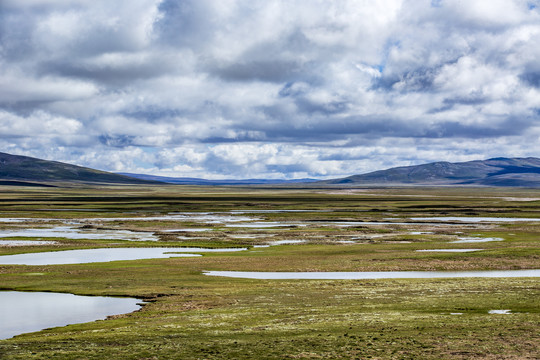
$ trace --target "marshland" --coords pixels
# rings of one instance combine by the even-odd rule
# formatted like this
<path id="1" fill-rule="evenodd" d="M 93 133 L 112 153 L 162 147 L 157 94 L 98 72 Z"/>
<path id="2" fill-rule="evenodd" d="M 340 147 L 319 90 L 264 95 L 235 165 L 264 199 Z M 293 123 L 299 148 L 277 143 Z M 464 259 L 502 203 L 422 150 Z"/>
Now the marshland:
<path id="1" fill-rule="evenodd" d="M 344 189 L 281 187 L 130 186 L 31 188 L 4 186 L 0 188 L 0 288 L 7 292 L 40 292 L 135 299 L 139 309 L 61 326 L 53 324 L 0 341 L 1 359 L 101 359 L 107 357 L 127 359 L 226 359 L 319 359 L 534 359 L 540 355 L 540 284 L 537 272 L 527 277 L 516 276 L 514 270 L 540 270 L 540 191 L 527 189 L 416 187 Z M 210 271 L 301 273 L 383 272 L 436 272 L 444 275 L 436 278 L 320 279 L 254 279 L 239 277 L 208 276 Z M 54 258 L 69 251 L 93 251 L 98 256 L 91 261 L 33 265 L 7 263 L 11 256 Z M 443 277 L 451 273 L 509 271 L 498 277 Z M 147 258 L 127 260 L 109 258 L 104 254 L 136 251 Z M 3 312 L 10 312 L 10 304 L 2 302 Z"/>

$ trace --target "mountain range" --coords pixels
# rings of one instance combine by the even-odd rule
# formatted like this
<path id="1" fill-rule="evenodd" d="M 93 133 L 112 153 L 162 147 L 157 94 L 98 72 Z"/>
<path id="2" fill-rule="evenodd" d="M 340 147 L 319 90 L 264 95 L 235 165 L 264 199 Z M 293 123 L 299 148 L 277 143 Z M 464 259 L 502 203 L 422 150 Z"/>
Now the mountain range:
<path id="1" fill-rule="evenodd" d="M 316 187 L 321 186 L 411 186 L 415 185 L 474 186 L 535 187 L 540 187 L 540 159 L 532 157 L 524 158 L 496 158 L 464 162 L 437 162 L 419 165 L 399 167 L 336 179 L 320 181 L 313 179 L 279 180 L 271 179 L 236 179 L 215 180 L 181 177 L 164 177 L 152 175 L 124 173 L 117 174 L 69 164 L 10 154 L 0 152 L 0 185 L 51 186 L 61 183 L 106 184 L 135 184 L 145 185 L 154 184 L 209 185 L 287 185 Z"/>
<path id="2" fill-rule="evenodd" d="M 331 185 L 449 185 L 505 186 L 528 187 L 540 187 L 540 159 L 532 157 L 524 158 L 499 158 L 454 163 L 448 162 L 437 162 L 420 165 L 400 167 L 377 171 L 359 175 L 355 175 L 344 178 L 324 181 L 320 183 Z"/>
<path id="3" fill-rule="evenodd" d="M 214 180 L 198 178 L 182 177 L 167 177 L 151 175 L 130 173 L 118 173 L 120 174 L 140 179 L 157 181 L 170 184 L 183 185 L 208 185 L 212 186 L 229 185 L 270 185 L 283 184 L 308 183 L 317 182 L 318 180 L 309 178 L 288 180 L 278 179 L 228 179 Z"/>
<path id="4" fill-rule="evenodd" d="M 158 182 L 139 179 L 112 173 L 60 162 L 44 160 L 31 157 L 15 155 L 0 152 L 0 184 L 5 185 L 40 186 L 50 186 L 55 183 L 85 183 L 108 184 L 157 184 Z"/>

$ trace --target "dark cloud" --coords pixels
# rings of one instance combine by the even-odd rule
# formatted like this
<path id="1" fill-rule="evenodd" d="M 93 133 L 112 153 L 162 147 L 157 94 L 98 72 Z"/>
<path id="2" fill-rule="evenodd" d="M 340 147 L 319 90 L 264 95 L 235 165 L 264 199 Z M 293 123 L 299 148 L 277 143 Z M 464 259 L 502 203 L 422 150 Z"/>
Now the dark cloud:
<path id="1" fill-rule="evenodd" d="M 458 96 L 451 98 L 447 98 L 443 99 L 441 107 L 429 110 L 429 114 L 443 113 L 453 109 L 456 106 L 461 106 L 459 105 L 468 106 L 476 106 L 486 104 L 490 102 L 490 99 L 480 92 L 474 92 L 466 96 Z"/>
<path id="2" fill-rule="evenodd" d="M 484 104 L 488 102 L 489 98 L 485 97 L 482 93 L 472 93 L 468 96 L 460 96 L 452 98 L 445 98 L 443 101 L 444 105 L 448 106 L 449 108 L 455 105 L 467 105 L 471 106 Z"/>
<path id="3" fill-rule="evenodd" d="M 48 62 L 41 65 L 39 69 L 41 74 L 53 74 L 64 77 L 83 79 L 99 83 L 103 83 L 115 87 L 128 85 L 138 80 L 155 78 L 167 72 L 167 65 L 154 63 L 153 62 L 131 65 L 117 66 L 74 63 L 65 63 L 59 62 Z M 171 68 L 168 72 L 172 72 Z"/>
<path id="4" fill-rule="evenodd" d="M 480 125 L 476 124 L 465 124 L 454 121 L 450 121 L 439 123 L 434 126 L 425 129 L 420 136 L 426 138 L 459 138 L 484 139 L 492 137 L 515 136 L 523 134 L 531 125 L 529 121 L 520 119 L 511 118 L 503 121 L 502 123 L 493 125 L 491 124 Z"/>
<path id="5" fill-rule="evenodd" d="M 197 48 L 202 47 L 211 40 L 214 35 L 215 23 L 216 19 L 212 19 L 212 9 L 211 4 L 207 6 L 206 1 L 191 0 L 165 0 L 159 4 L 159 10 L 162 16 L 156 21 L 155 28 L 159 35 L 158 41 L 169 45 L 183 47 L 193 47 Z"/>
<path id="6" fill-rule="evenodd" d="M 297 86 L 295 86 L 299 84 L 297 84 L 293 81 L 287 81 L 279 91 L 278 93 L 280 97 L 293 97 L 305 94 L 305 87 L 300 84 Z"/>
<path id="7" fill-rule="evenodd" d="M 519 78 L 527 84 L 536 88 L 540 88 L 540 70 L 535 70 L 537 71 L 532 70 L 534 71 L 528 71 L 521 74 L 520 74 Z"/>
<path id="8" fill-rule="evenodd" d="M 99 142 L 104 145 L 114 147 L 125 147 L 129 146 L 134 145 L 135 138 L 134 136 L 122 135 L 101 135 L 97 138 L 99 138 Z"/>
<path id="9" fill-rule="evenodd" d="M 227 81 L 264 81 L 278 83 L 288 83 L 296 81 L 301 81 L 313 83 L 322 81 L 322 77 L 317 74 L 318 63 L 311 60 L 314 54 L 321 53 L 326 54 L 326 50 L 314 44 L 298 29 L 293 29 L 291 34 L 270 42 L 265 42 L 248 47 L 233 63 L 223 65 L 217 60 L 208 63 L 208 68 L 211 73 Z M 332 55 L 332 50 L 327 52 Z"/>
<path id="10" fill-rule="evenodd" d="M 346 100 L 340 101 L 316 102 L 306 98 L 301 98 L 295 99 L 295 103 L 299 111 L 304 114 L 311 115 L 318 114 L 322 115 L 329 116 L 346 112 L 349 108 L 349 104 Z"/>
<path id="11" fill-rule="evenodd" d="M 380 89 L 386 91 L 393 90 L 397 90 L 405 92 L 416 91 L 433 91 L 433 82 L 437 74 L 438 69 L 428 68 L 420 68 L 400 74 L 385 74 L 375 81 L 373 85 L 373 89 Z"/>
<path id="12" fill-rule="evenodd" d="M 150 106 L 139 109 L 130 109 L 126 110 L 123 114 L 124 116 L 129 117 L 136 119 L 141 119 L 146 120 L 152 122 L 156 120 L 167 119 L 183 116 L 187 115 L 189 113 L 180 109 L 169 109 Z"/>
<path id="13" fill-rule="evenodd" d="M 5 101 L 0 100 L 0 108 L 9 112 L 15 115 L 26 117 L 30 116 L 34 112 L 38 109 L 45 108 L 52 102 L 58 99 L 53 98 L 49 99 L 51 100 L 32 100 L 28 101 L 24 100 L 20 101 L 13 100 Z"/>
<path id="14" fill-rule="evenodd" d="M 298 78 L 301 73 L 302 65 L 294 61 L 273 61 L 255 61 L 244 63 L 237 63 L 229 65 L 229 66 L 213 70 L 213 73 L 223 79 L 229 81 L 264 81 L 280 83 L 288 81 L 291 79 Z"/>
<path id="15" fill-rule="evenodd" d="M 33 45 L 31 39 L 31 34 L 33 27 L 33 23 L 25 20 L 25 14 L 14 10 L 3 8 L 5 9 L 0 8 L 0 45 L 1 43 L 0 53 L 2 58 L 9 61 L 23 61 L 33 55 Z"/>

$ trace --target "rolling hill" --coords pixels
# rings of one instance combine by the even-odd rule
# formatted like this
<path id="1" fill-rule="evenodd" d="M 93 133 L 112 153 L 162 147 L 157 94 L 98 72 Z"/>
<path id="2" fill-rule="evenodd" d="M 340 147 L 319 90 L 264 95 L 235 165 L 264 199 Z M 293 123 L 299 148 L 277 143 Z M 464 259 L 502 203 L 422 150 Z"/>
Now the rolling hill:
<path id="1" fill-rule="evenodd" d="M 456 163 L 446 162 L 437 162 L 413 166 L 397 167 L 349 177 L 323 181 L 318 184 L 339 185 L 464 185 L 495 186 L 540 187 L 540 159 L 532 157 L 526 158 L 494 158 L 490 159 Z"/>
<path id="2" fill-rule="evenodd" d="M 420 185 L 533 187 L 540 187 L 540 159 L 532 157 L 524 158 L 496 158 L 457 163 L 445 162 L 437 162 L 413 166 L 398 167 L 337 179 L 318 181 L 311 179 L 285 180 L 256 179 L 234 180 L 212 180 L 189 178 L 171 178 L 149 175 L 123 173 L 117 174 L 55 161 L 49 161 L 25 156 L 13 155 L 0 152 L 0 185 L 39 186 L 53 186 L 60 183 L 104 184 L 173 184 L 196 185 L 272 185 L 285 184 L 310 187 L 331 185 L 348 186 L 376 185 L 381 186 Z"/>
<path id="3" fill-rule="evenodd" d="M 298 184 L 315 182 L 319 180 L 309 178 L 288 180 L 274 179 L 225 179 L 215 180 L 199 178 L 179 177 L 167 177 L 143 174 L 125 173 L 118 173 L 120 174 L 140 179 L 160 181 L 164 183 L 180 185 L 207 185 L 211 186 L 230 185 L 266 185 L 289 184 Z"/>
<path id="4" fill-rule="evenodd" d="M 139 179 L 107 172 L 55 161 L 49 161 L 25 156 L 13 155 L 0 152 L 0 185 L 9 185 L 32 186 L 64 182 L 112 184 L 159 184 L 159 182 Z"/>

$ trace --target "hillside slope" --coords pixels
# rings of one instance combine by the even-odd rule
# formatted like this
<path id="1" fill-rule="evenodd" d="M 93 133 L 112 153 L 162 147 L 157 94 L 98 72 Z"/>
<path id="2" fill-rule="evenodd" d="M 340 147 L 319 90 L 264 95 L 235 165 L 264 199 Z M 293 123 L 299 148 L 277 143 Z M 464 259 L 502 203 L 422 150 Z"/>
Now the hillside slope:
<path id="1" fill-rule="evenodd" d="M 390 185 L 412 184 L 419 185 L 474 185 L 499 186 L 540 187 L 540 158 L 495 158 L 482 161 L 481 160 L 457 163 L 439 162 L 413 166 L 399 167 L 338 179 L 329 180 L 322 182 L 326 184 L 361 185 L 373 184 Z"/>
<path id="2" fill-rule="evenodd" d="M 100 183 L 113 184 L 157 184 L 160 182 L 137 179 L 130 177 L 92 169 L 60 162 L 44 160 L 25 156 L 13 155 L 0 152 L 0 180 L 4 180 L 4 184 L 10 184 L 15 185 L 19 182 L 33 182 L 37 183 L 60 182 Z"/>

